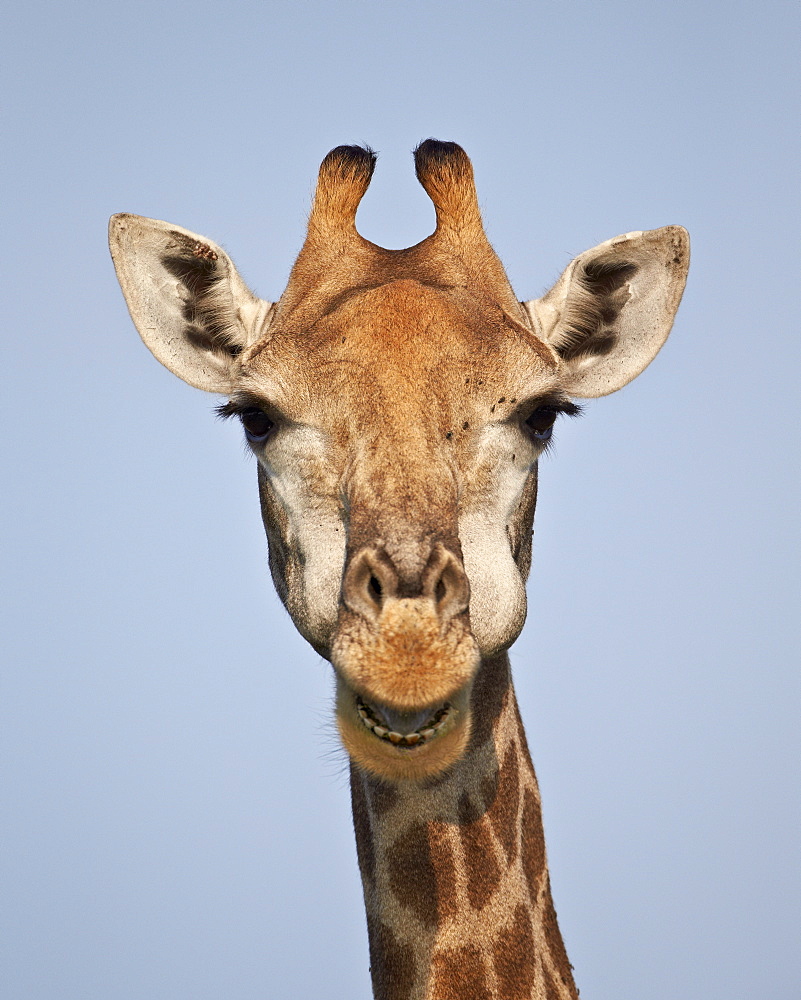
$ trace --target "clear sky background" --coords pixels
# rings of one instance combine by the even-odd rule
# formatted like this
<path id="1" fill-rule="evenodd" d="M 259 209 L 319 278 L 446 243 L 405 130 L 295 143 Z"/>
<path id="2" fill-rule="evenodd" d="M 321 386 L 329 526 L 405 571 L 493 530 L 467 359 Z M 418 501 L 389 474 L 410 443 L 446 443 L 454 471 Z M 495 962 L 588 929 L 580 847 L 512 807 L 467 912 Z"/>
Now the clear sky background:
<path id="1" fill-rule="evenodd" d="M 153 361 L 131 325 L 106 248 L 107 216 L 120 210 L 170 220 L 221 242 L 260 296 L 278 297 L 301 241 L 318 162 L 333 145 L 366 141 L 382 154 L 358 219 L 363 235 L 390 248 L 414 244 L 433 229 L 433 208 L 414 178 L 410 149 L 428 135 L 460 142 L 473 158 L 487 229 L 521 298 L 541 295 L 575 254 L 622 232 L 678 223 L 690 229 L 694 255 L 686 294 L 669 344 L 636 382 L 559 429 L 556 453 L 543 461 L 528 624 L 511 657 L 541 786 L 556 905 L 582 997 L 595 1000 L 797 1000 L 801 994 L 799 838 L 798 513 L 799 6 L 789 2 L 450 2 L 28 2 L 7 7 L 3 35 L 4 490 L 2 912 L 3 1000 L 368 1000 L 367 945 L 343 760 L 330 726 L 331 669 L 298 636 L 271 590 L 251 459 L 244 458 L 238 427 L 213 420 L 214 399 L 187 387 Z"/>

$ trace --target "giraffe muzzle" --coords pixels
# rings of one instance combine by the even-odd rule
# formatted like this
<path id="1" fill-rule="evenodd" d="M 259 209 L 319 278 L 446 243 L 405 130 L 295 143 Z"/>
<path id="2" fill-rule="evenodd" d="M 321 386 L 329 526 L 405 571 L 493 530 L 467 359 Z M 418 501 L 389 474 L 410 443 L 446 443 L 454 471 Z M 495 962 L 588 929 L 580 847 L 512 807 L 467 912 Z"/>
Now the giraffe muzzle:
<path id="1" fill-rule="evenodd" d="M 458 692 L 470 684 L 479 664 L 478 646 L 471 632 L 468 611 L 470 588 L 461 560 L 441 543 L 436 543 L 422 561 L 422 571 L 402 573 L 382 544 L 364 546 L 350 557 L 344 573 L 338 623 L 331 649 L 331 660 L 340 677 L 367 703 L 387 712 L 426 713 L 410 731 L 415 731 Z M 396 731 L 393 720 L 388 720 L 388 731 Z"/>
<path id="2" fill-rule="evenodd" d="M 478 647 L 470 628 L 468 609 L 470 589 L 461 558 L 440 542 L 419 552 L 416 572 L 396 554 L 394 561 L 382 543 L 362 546 L 350 556 L 344 574 L 338 624 L 330 655 L 337 675 L 337 722 L 343 742 L 353 761 L 372 773 L 391 780 L 428 777 L 442 771 L 463 753 L 470 731 L 469 703 L 472 683 L 480 661 Z"/>

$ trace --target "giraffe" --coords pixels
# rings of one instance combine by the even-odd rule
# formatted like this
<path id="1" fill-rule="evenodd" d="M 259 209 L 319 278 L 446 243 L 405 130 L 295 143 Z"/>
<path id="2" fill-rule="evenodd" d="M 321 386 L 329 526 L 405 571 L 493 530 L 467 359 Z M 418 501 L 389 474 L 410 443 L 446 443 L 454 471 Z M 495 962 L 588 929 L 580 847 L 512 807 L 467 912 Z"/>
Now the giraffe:
<path id="1" fill-rule="evenodd" d="M 367 917 L 373 991 L 377 1000 L 575 1000 L 578 993 L 558 926 L 549 884 L 538 788 L 516 702 L 507 651 L 524 625 L 539 455 L 548 447 L 557 417 L 578 412 L 574 399 L 602 396 L 624 386 L 650 363 L 670 332 L 690 262 L 687 232 L 678 226 L 622 235 L 576 257 L 551 290 L 537 300 L 519 302 L 483 230 L 470 160 L 457 144 L 426 139 L 414 152 L 417 176 L 436 207 L 436 229 L 419 244 L 393 252 L 361 238 L 354 219 L 375 167 L 375 155 L 367 147 L 337 146 L 322 162 L 306 237 L 282 297 L 273 304 L 252 295 L 221 246 L 175 225 L 126 214 L 111 218 L 110 249 L 133 321 L 154 356 L 188 384 L 228 398 L 220 414 L 238 418 L 257 461 L 259 491 L 274 584 L 301 635 L 334 666 L 337 729 L 349 756 L 354 828 Z"/>

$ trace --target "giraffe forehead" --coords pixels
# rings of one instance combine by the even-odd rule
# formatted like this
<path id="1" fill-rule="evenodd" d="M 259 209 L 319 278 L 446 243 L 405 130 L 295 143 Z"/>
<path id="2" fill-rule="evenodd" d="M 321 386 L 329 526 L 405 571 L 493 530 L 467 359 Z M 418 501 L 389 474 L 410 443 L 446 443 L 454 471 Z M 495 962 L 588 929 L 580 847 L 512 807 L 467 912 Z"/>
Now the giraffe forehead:
<path id="1" fill-rule="evenodd" d="M 278 376 L 277 383 L 326 420 L 339 413 L 368 419 L 375 412 L 411 429 L 469 412 L 473 403 L 487 409 L 496 399 L 506 401 L 526 393 L 553 389 L 558 381 L 554 356 L 545 345 L 506 314 L 497 304 L 458 287 L 436 287 L 405 279 L 370 288 L 351 289 L 313 310 L 307 306 L 298 317 L 291 317 L 251 351 L 246 363 L 250 372 Z"/>

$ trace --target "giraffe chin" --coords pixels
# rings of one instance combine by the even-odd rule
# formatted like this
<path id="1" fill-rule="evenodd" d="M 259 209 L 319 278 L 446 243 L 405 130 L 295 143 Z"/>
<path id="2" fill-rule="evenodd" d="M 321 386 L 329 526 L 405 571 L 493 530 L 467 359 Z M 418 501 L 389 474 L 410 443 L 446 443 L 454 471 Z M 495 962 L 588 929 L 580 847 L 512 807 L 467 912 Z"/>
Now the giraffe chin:
<path id="1" fill-rule="evenodd" d="M 414 713 L 400 713 L 354 692 L 339 676 L 337 682 L 336 715 L 340 736 L 352 762 L 357 766 L 375 776 L 391 782 L 420 781 L 441 775 L 463 755 L 469 740 L 471 729 L 470 695 L 472 684 L 453 694 L 445 703 Z"/>

